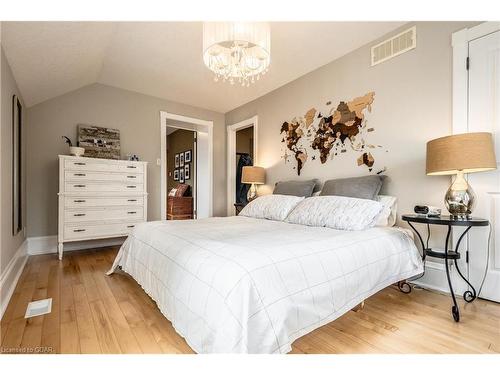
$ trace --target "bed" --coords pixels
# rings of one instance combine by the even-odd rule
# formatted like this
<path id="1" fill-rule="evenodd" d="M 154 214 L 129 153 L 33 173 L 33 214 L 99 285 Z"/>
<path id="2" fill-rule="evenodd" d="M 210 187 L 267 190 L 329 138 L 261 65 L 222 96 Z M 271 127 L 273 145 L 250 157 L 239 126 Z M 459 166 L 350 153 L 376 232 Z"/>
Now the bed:
<path id="1" fill-rule="evenodd" d="M 163 314 L 196 353 L 288 353 L 294 340 L 336 319 L 378 291 L 394 283 L 421 273 L 424 267 L 409 231 L 396 227 L 374 227 L 360 231 L 337 230 L 332 228 L 294 224 L 283 221 L 237 216 L 232 217 L 182 221 L 167 221 L 142 223 L 136 226 L 121 248 L 109 273 L 115 272 L 119 268 L 133 277 L 156 303 Z"/>

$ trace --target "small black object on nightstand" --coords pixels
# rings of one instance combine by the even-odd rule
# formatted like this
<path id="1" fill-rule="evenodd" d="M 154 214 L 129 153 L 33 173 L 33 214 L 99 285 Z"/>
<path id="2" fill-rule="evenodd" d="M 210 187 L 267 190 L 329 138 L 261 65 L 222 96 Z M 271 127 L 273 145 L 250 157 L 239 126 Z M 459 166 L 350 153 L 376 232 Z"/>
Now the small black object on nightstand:
<path id="1" fill-rule="evenodd" d="M 471 290 L 466 290 L 463 296 L 465 301 L 469 303 L 475 300 L 477 296 L 475 289 L 462 273 L 458 266 L 457 259 L 460 259 L 459 247 L 462 240 L 469 230 L 475 226 L 489 226 L 489 221 L 485 219 L 475 218 L 456 218 L 449 216 L 432 217 L 423 215 L 414 214 L 402 215 L 402 220 L 407 222 L 417 235 L 422 246 L 423 251 L 422 258 L 424 261 L 426 256 L 445 259 L 445 269 L 450 292 L 453 301 L 452 312 L 453 318 L 457 323 L 460 319 L 460 315 L 458 306 L 451 281 L 448 260 L 453 260 L 459 276 L 467 283 Z M 430 235 L 429 225 L 443 225 L 448 226 L 448 229 L 445 244 L 444 251 L 437 251 L 427 247 L 421 236 L 412 223 L 422 223 L 428 225 L 428 239 Z M 452 226 L 462 226 L 466 228 L 460 236 L 454 250 L 448 250 Z M 397 285 L 403 292 L 408 293 L 408 290 L 401 288 L 408 284 L 404 282 Z"/>

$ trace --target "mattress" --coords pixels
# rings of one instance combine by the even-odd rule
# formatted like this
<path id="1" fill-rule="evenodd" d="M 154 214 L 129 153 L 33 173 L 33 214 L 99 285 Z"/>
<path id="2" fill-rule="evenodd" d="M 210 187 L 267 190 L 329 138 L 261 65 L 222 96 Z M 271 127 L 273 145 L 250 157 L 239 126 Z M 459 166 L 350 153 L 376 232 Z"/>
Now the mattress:
<path id="1" fill-rule="evenodd" d="M 320 227 L 312 227 L 268 220 L 237 216 L 183 221 L 158 221 L 138 224 L 122 246 L 109 273 L 111 274 L 119 267 L 134 278 L 157 304 L 163 314 L 196 353 L 285 353 L 290 351 L 294 340 L 336 319 L 376 292 L 398 281 L 420 274 L 423 270 L 421 258 L 409 232 L 397 227 L 377 227 L 362 231 L 343 231 Z"/>

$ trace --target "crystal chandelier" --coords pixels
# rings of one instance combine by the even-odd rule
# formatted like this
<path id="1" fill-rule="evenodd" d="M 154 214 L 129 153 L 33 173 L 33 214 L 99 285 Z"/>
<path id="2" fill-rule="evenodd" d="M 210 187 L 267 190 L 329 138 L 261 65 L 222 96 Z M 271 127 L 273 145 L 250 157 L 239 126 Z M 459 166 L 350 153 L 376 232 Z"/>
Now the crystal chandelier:
<path id="1" fill-rule="evenodd" d="M 248 86 L 267 72 L 270 62 L 270 28 L 269 23 L 259 22 L 239 22 L 235 23 L 231 22 L 205 22 L 203 26 L 203 57 L 205 65 L 215 73 L 214 80 L 229 81 L 231 84 L 238 83 L 244 86 Z"/>

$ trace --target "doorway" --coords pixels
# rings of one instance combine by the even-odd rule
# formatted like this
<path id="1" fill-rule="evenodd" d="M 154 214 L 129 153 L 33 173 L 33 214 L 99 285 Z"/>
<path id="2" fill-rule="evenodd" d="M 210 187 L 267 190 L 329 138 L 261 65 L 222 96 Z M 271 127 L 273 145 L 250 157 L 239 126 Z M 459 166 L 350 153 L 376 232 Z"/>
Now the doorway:
<path id="1" fill-rule="evenodd" d="M 254 154 L 253 150 L 254 138 L 254 129 L 253 125 L 246 128 L 240 129 L 236 131 L 236 162 L 234 166 L 235 170 L 235 195 L 234 200 L 235 204 L 245 206 L 248 202 L 247 196 L 250 185 L 242 183 L 242 168 L 245 166 L 253 166 Z"/>
<path id="2" fill-rule="evenodd" d="M 160 188 L 161 220 L 167 220 L 167 196 L 172 187 L 176 186 L 182 181 L 190 187 L 193 198 L 193 218 L 204 218 L 212 216 L 213 204 L 213 129 L 214 122 L 160 111 L 160 120 L 161 156 L 160 163 L 161 169 Z M 186 180 L 186 168 L 190 178 Z M 186 155 L 191 161 L 186 163 Z"/>
<path id="3" fill-rule="evenodd" d="M 249 185 L 241 184 L 241 170 L 243 166 L 253 165 L 257 165 L 257 152 L 258 116 L 252 117 L 227 127 L 228 139 L 227 189 L 227 216 L 235 216 L 236 210 L 235 204 L 247 204 L 246 197 Z"/>
<path id="4" fill-rule="evenodd" d="M 174 212 L 167 212 L 167 220 L 182 219 L 192 219 L 196 218 L 197 211 L 196 176 L 196 165 L 197 131 L 180 128 L 167 124 L 167 129 L 166 133 L 167 141 L 167 189 L 168 195 L 174 198 L 167 197 L 167 210 L 169 210 L 168 204 L 170 199 L 175 199 L 175 203 Z"/>

